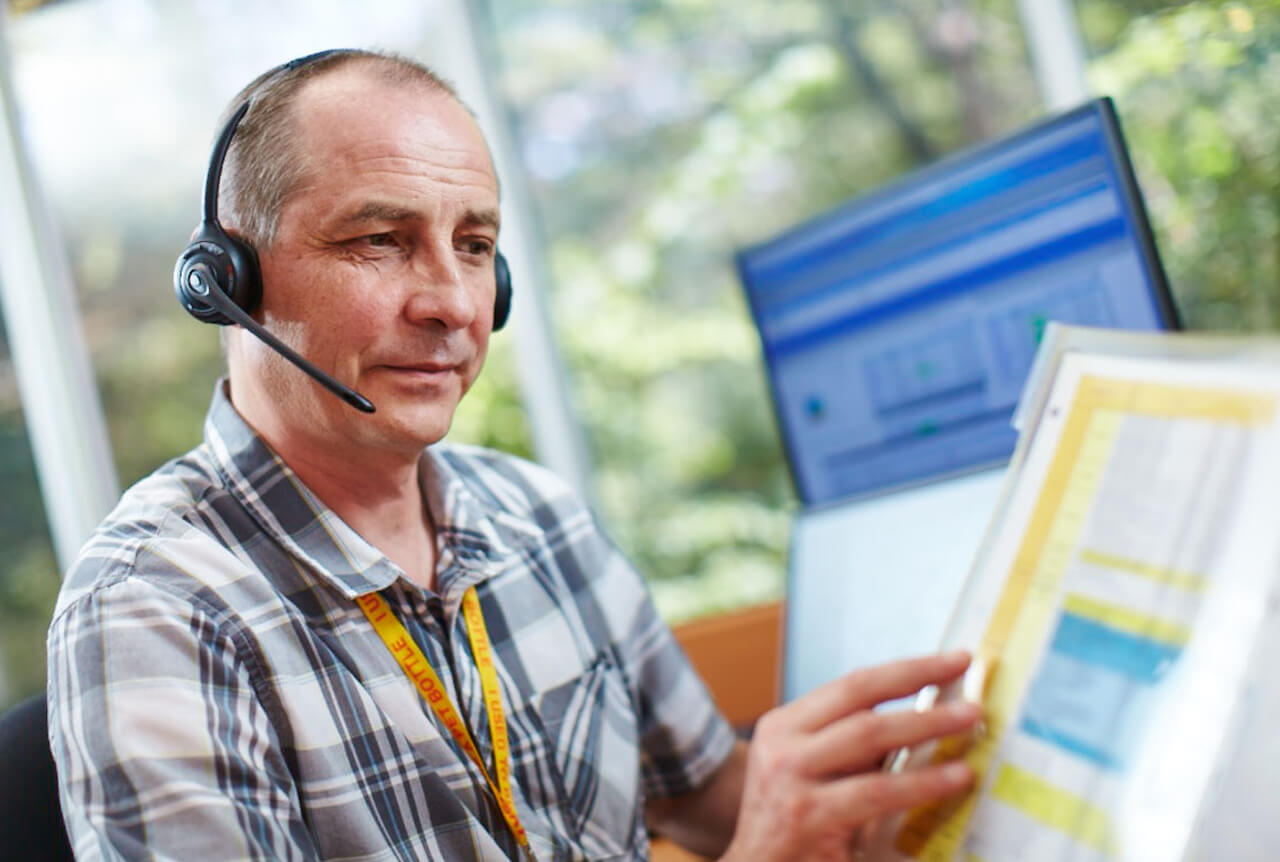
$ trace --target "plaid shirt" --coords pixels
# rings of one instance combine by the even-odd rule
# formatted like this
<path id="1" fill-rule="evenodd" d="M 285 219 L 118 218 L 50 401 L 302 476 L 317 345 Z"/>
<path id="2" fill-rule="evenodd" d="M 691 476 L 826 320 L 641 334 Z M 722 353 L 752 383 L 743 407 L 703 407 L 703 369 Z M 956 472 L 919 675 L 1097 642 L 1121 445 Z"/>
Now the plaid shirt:
<path id="1" fill-rule="evenodd" d="M 424 451 L 420 481 L 437 528 L 437 592 L 424 591 L 315 498 L 239 417 L 218 386 L 206 423 L 204 444 L 132 487 L 87 545 L 64 583 L 49 635 L 50 732 L 71 840 L 78 858 L 440 860 L 516 859 L 519 851 L 481 773 L 441 728 L 355 602 L 362 595 L 379 590 L 436 668 L 487 758 L 492 750 L 480 683 L 459 605 L 466 588 L 476 585 L 493 647 L 509 724 L 515 802 L 538 860 L 648 858 L 644 799 L 688 792 L 710 776 L 732 749 L 732 733 L 654 610 L 641 580 L 564 485 L 535 465 L 482 449 L 439 445 Z"/>

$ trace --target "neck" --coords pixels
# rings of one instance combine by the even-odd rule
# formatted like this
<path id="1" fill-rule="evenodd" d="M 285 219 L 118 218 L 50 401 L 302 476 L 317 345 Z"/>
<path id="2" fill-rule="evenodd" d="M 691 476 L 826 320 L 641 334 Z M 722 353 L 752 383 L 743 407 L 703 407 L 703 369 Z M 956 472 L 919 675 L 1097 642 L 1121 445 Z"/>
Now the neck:
<path id="1" fill-rule="evenodd" d="M 419 486 L 420 453 L 339 449 L 333 443 L 279 422 L 275 412 L 246 410 L 233 400 L 242 416 L 320 501 L 401 569 L 409 580 L 426 589 L 433 589 L 436 562 L 434 525 Z"/>

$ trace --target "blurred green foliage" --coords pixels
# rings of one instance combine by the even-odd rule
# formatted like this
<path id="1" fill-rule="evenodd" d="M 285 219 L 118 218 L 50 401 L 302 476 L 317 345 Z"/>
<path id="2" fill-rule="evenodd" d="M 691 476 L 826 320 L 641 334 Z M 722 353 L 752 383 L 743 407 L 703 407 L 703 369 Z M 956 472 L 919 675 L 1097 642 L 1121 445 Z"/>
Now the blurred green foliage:
<path id="1" fill-rule="evenodd" d="M 1082 25 L 1095 55 L 1090 71 L 1093 88 L 1116 99 L 1175 296 L 1189 327 L 1235 330 L 1274 330 L 1280 322 L 1280 123 L 1280 2 L 1154 4 L 1148 14 L 1130 18 L 1118 12 L 1129 4 L 1081 0 Z"/>
<path id="2" fill-rule="evenodd" d="M 45 633 L 58 586 L 54 556 L 29 444 L 19 410 L 13 406 L 0 412 L 0 485 L 6 492 L 0 496 L 0 547 L 4 554 L 0 569 L 0 709 L 43 686 Z"/>
<path id="3" fill-rule="evenodd" d="M 780 596 L 793 496 L 776 435 L 757 342 L 732 266 L 732 252 L 878 185 L 924 161 L 1014 128 L 1040 113 L 1013 0 L 909 0 L 863 3 L 828 0 L 489 0 L 487 7 L 496 69 L 531 181 L 555 289 L 550 301 L 555 332 L 567 359 L 576 411 L 587 430 L 601 513 L 610 532 L 648 577 L 664 614 L 676 619 Z M 1280 224 L 1280 10 L 1278 1 L 1166 3 L 1149 0 L 1077 0 L 1095 90 L 1115 96 L 1177 300 L 1189 324 L 1200 327 L 1270 330 L 1278 324 L 1277 231 Z M 128 484 L 196 443 L 213 382 L 223 369 L 214 328 L 194 325 L 168 297 L 169 267 L 185 233 L 124 235 L 116 224 L 76 225 L 72 201 L 54 201 L 74 257 L 84 316 L 122 482 Z M 44 514 L 7 360 L 1 354 L 0 447 L 0 549 L 0 705 L 43 685 L 43 634 L 58 584 Z M 489 365 L 460 410 L 450 436 L 532 456 L 508 334 L 494 338 Z M 190 200 L 176 212 L 149 214 L 158 223 L 188 225 Z"/>

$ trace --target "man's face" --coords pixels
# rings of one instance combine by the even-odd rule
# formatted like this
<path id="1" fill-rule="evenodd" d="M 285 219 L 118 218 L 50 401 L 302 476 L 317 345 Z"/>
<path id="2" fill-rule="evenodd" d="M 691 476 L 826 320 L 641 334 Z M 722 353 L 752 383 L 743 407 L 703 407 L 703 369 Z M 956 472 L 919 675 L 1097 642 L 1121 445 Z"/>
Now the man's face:
<path id="1" fill-rule="evenodd" d="M 241 338 L 247 370 L 265 394 L 257 408 L 271 414 L 264 419 L 286 434 L 333 444 L 415 451 L 446 434 L 456 406 L 481 369 L 491 331 L 495 289 L 494 260 L 498 229 L 498 188 L 487 147 L 472 117 L 449 96 L 416 83 L 388 83 L 355 66 L 316 80 L 303 89 L 294 108 L 296 150 L 303 163 L 303 179 L 282 208 L 274 242 L 259 251 L 263 277 L 262 323 L 311 361 L 376 404 L 373 416 L 354 411 L 254 339 Z"/>

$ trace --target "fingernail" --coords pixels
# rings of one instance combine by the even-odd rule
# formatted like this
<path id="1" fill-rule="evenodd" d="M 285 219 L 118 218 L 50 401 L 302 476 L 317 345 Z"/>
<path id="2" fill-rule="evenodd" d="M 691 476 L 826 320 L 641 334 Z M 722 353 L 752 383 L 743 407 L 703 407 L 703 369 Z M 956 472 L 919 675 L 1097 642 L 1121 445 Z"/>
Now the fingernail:
<path id="1" fill-rule="evenodd" d="M 942 776 L 948 783 L 961 784 L 966 783 L 970 780 L 972 773 L 968 764 L 962 761 L 957 761 L 944 766 L 942 770 Z"/>
<path id="2" fill-rule="evenodd" d="M 978 705 L 964 701 L 957 701 L 947 705 L 946 708 L 951 716 L 958 719 L 975 719 L 981 716 L 981 709 Z"/>

